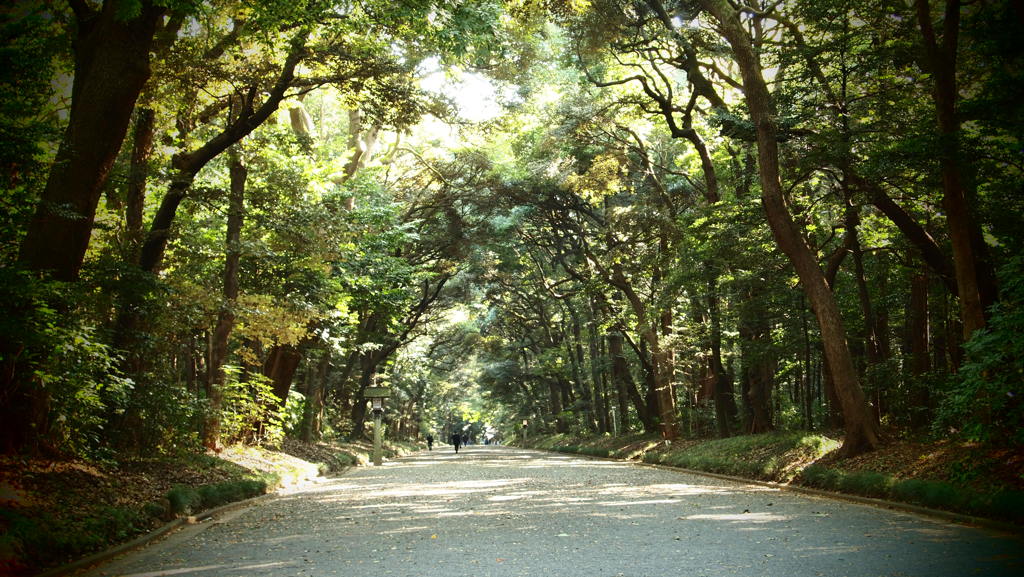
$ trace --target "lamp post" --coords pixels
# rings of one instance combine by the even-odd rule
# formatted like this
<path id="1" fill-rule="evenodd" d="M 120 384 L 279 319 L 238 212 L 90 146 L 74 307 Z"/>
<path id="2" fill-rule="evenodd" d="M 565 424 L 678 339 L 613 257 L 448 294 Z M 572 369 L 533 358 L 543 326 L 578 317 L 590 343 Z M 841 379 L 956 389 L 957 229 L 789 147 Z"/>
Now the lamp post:
<path id="1" fill-rule="evenodd" d="M 390 397 L 390 390 L 386 387 L 374 386 L 372 387 L 367 387 L 364 392 L 364 397 L 371 401 L 374 420 L 373 461 L 374 466 L 380 466 L 382 463 L 382 429 L 383 399 Z"/>

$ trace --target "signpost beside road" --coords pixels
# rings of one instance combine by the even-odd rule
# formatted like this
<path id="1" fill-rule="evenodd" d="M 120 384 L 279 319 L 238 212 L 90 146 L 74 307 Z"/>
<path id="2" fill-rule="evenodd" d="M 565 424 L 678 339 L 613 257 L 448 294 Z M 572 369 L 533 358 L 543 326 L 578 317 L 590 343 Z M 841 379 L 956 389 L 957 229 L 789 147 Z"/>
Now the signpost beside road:
<path id="1" fill-rule="evenodd" d="M 374 420 L 373 461 L 374 466 L 380 466 L 382 463 L 382 429 L 383 399 L 390 397 L 390 389 L 386 387 L 373 386 L 365 388 L 363 397 L 371 401 Z"/>

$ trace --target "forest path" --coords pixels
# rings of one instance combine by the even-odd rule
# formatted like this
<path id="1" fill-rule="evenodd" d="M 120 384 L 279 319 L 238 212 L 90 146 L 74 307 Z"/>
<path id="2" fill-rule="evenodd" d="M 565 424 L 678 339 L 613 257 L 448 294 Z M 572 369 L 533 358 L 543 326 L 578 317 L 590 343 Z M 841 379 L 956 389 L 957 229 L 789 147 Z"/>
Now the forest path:
<path id="1" fill-rule="evenodd" d="M 1015 576 L 1024 574 L 1024 540 L 1018 537 L 949 524 L 902 513 L 627 463 L 491 446 L 465 446 L 457 456 L 449 446 L 372 467 L 365 467 L 183 530 L 159 542 L 92 570 L 88 576 L 119 575 L 135 577 L 196 576 L 262 576 L 442 577 L 533 576 L 540 577 L 795 576 Z"/>

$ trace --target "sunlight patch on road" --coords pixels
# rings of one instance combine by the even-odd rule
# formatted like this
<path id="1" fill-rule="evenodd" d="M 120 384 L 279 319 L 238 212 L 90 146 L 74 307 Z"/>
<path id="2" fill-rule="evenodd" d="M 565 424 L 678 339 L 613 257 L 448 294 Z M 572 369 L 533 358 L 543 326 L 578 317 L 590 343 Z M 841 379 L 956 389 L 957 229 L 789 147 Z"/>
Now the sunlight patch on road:
<path id="1" fill-rule="evenodd" d="M 737 521 L 755 523 L 765 523 L 787 521 L 793 520 L 791 516 L 768 513 L 732 513 L 730 514 L 697 514 L 680 517 L 681 520 L 701 520 L 724 521 Z"/>
<path id="2" fill-rule="evenodd" d="M 734 490 L 725 487 L 709 485 L 673 484 L 663 484 L 632 486 L 617 484 L 604 486 L 599 492 L 603 495 L 610 496 L 618 496 L 633 499 L 639 496 L 658 496 L 667 495 L 679 497 L 686 496 L 714 494 L 719 495 L 734 493 Z"/>
<path id="3" fill-rule="evenodd" d="M 610 501 L 598 502 L 594 504 L 599 506 L 612 507 L 637 506 L 647 505 L 678 504 L 678 500 L 668 499 L 651 499 L 649 500 Z"/>
<path id="4" fill-rule="evenodd" d="M 497 502 L 501 502 L 518 500 L 526 498 L 528 496 L 520 494 L 519 495 L 513 494 L 510 495 L 503 495 L 488 497 L 487 501 Z"/>
<path id="5" fill-rule="evenodd" d="M 426 485 L 416 485 L 406 484 L 367 492 L 368 495 L 376 499 L 403 498 L 417 497 L 444 496 L 483 492 L 525 483 L 530 479 L 521 478 L 515 479 L 481 480 L 434 483 Z"/>
<path id="6" fill-rule="evenodd" d="M 287 561 L 283 562 L 275 562 L 241 566 L 236 566 L 223 564 L 204 566 L 173 569 L 160 571 L 129 574 L 124 575 L 121 577 L 166 577 L 197 572 L 211 571 L 222 569 L 230 569 L 233 571 L 238 571 L 271 568 L 297 565 L 298 563 L 294 561 Z"/>

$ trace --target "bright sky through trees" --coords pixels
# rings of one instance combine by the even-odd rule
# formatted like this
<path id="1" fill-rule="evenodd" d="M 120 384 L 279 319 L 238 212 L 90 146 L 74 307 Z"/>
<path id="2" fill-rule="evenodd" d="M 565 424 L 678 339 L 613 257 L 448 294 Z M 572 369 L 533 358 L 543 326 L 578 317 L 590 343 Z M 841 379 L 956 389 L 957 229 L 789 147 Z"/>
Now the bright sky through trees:
<path id="1" fill-rule="evenodd" d="M 494 119 L 501 114 L 503 109 L 499 99 L 502 95 L 492 81 L 477 73 L 450 69 L 446 72 L 440 68 L 436 59 L 429 59 L 422 67 L 426 73 L 420 83 L 421 88 L 429 92 L 442 95 L 451 99 L 460 117 L 471 122 L 482 122 Z"/>

